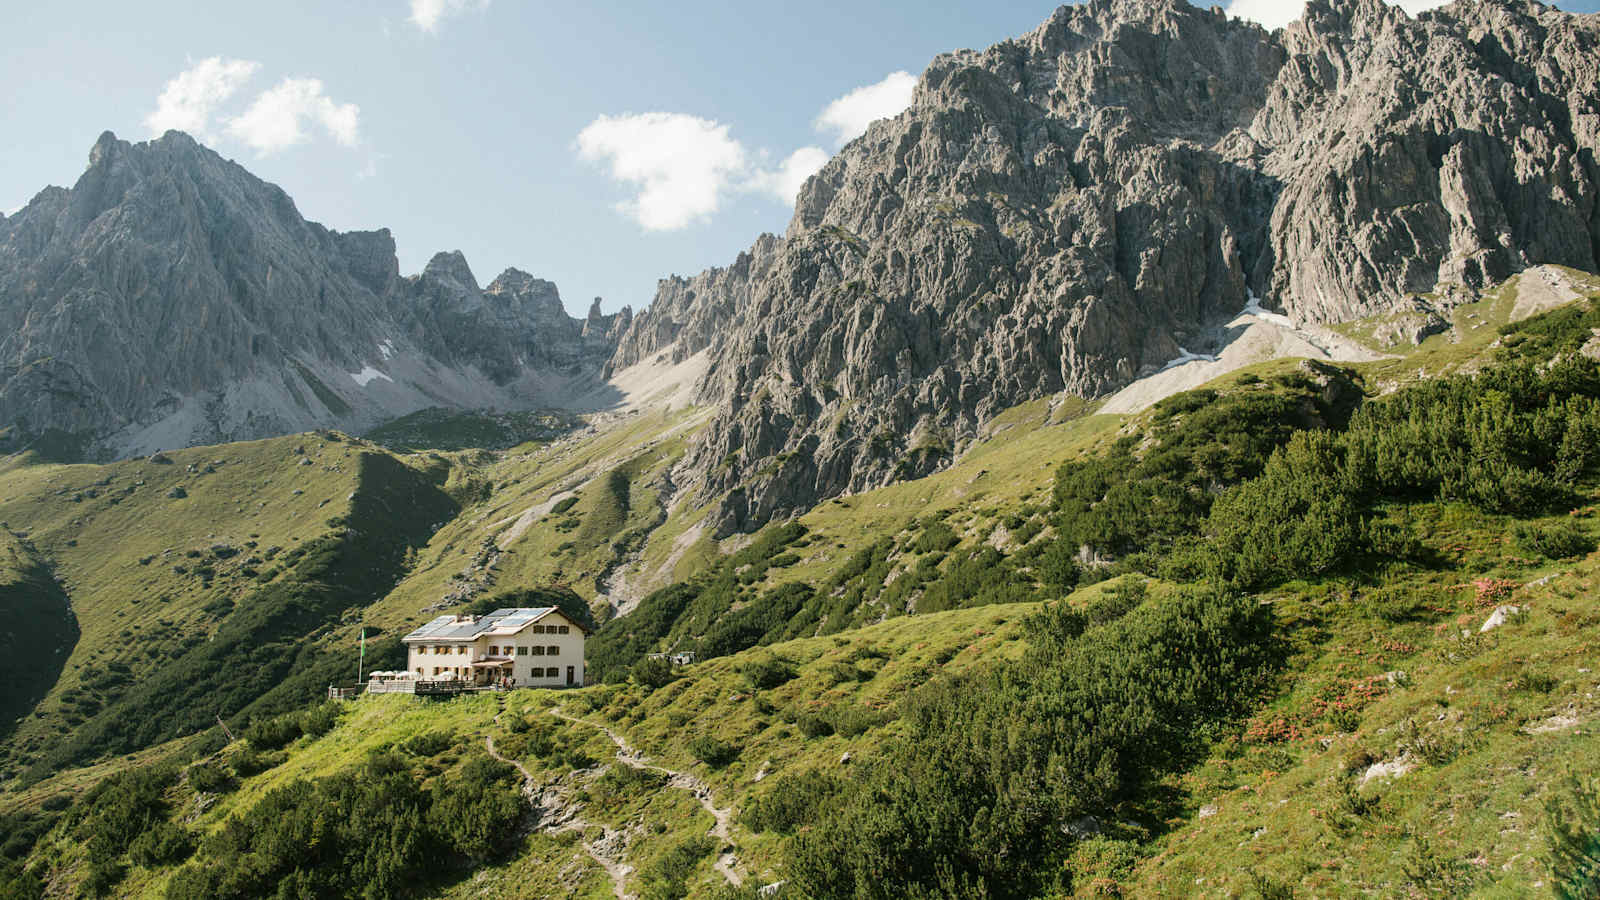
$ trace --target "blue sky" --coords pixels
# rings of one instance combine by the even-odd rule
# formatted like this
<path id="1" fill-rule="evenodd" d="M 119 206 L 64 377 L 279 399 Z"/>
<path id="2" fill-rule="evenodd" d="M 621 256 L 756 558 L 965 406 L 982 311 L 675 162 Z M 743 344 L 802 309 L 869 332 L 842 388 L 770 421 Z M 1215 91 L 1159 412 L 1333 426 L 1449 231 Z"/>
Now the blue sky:
<path id="1" fill-rule="evenodd" d="M 657 278 L 728 263 L 762 231 L 784 230 L 794 183 L 875 114 L 902 104 L 910 80 L 937 52 L 989 44 L 1031 29 L 1050 14 L 1054 3 L 824 0 L 761 5 L 705 2 L 573 4 L 528 0 L 281 0 L 272 4 L 66 1 L 48 4 L 7 3 L 1 12 L 0 117 L 7 135 L 0 167 L 0 211 L 20 206 L 46 184 L 71 185 L 100 131 L 142 141 L 166 126 L 182 127 L 291 194 L 306 217 L 339 229 L 390 227 L 395 234 L 403 273 L 415 272 L 438 250 L 462 249 L 482 284 L 509 265 L 558 282 L 569 309 L 580 314 L 598 294 L 606 310 L 649 303 Z M 1283 19 L 1285 0 L 1234 0 L 1254 18 Z M 1593 12 L 1600 0 L 1581 0 L 1563 7 Z"/>

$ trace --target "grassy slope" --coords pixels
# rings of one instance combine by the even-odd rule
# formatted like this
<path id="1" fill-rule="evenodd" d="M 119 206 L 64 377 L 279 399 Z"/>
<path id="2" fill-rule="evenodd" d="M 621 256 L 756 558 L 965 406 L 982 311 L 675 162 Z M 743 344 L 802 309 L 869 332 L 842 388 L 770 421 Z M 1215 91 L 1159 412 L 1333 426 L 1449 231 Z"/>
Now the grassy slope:
<path id="1" fill-rule="evenodd" d="M 49 568 L 30 545 L 8 531 L 0 531 L 0 609 L 7 613 L 0 627 L 0 680 L 7 688 L 0 696 L 0 740 L 9 736 L 56 682 L 78 637 L 78 627 L 67 599 Z"/>
<path id="2" fill-rule="evenodd" d="M 198 799 L 184 783 L 167 792 L 174 819 L 206 833 L 296 779 L 323 777 L 361 763 L 368 755 L 429 731 L 447 733 L 451 749 L 435 761 L 443 769 L 480 750 L 488 734 L 502 753 L 523 763 L 541 784 L 555 784 L 578 803 L 585 821 L 622 830 L 627 835 L 626 860 L 639 871 L 670 846 L 706 833 L 713 820 L 687 793 L 653 784 L 616 784 L 603 777 L 616 748 L 598 728 L 550 716 L 551 708 L 619 729 L 656 764 L 695 774 L 710 784 L 716 804 L 734 808 L 763 778 L 811 768 L 838 767 L 845 751 L 860 757 L 898 726 L 889 721 L 857 735 L 806 739 L 785 717 L 787 711 L 849 706 L 886 711 L 899 696 L 942 670 L 957 670 L 1021 650 L 1013 636 L 1016 622 L 1031 606 L 981 608 L 899 620 L 828 638 L 805 639 L 694 666 L 665 688 L 649 693 L 635 686 L 607 686 L 564 692 L 531 690 L 437 701 L 397 695 L 375 696 L 350 704 L 338 726 L 322 737 L 303 737 L 289 747 L 284 763 L 240 782 L 237 791 Z M 440 888 L 444 896 L 612 896 L 611 881 L 581 847 L 575 834 L 532 832 L 508 859 L 476 870 L 470 879 Z M 41 843 L 34 859 L 45 860 L 64 886 L 81 880 L 89 862 L 84 846 L 58 831 Z M 732 833 L 742 867 L 761 880 L 775 877 L 780 838 L 755 834 L 736 824 Z M 754 655 L 774 655 L 793 663 L 797 677 L 781 686 L 752 695 L 745 687 L 739 668 Z M 689 737 L 706 733 L 741 747 L 740 760 L 716 770 L 696 761 L 688 749 Z M 109 772 L 105 766 L 65 773 L 22 796 L 33 805 L 54 794 L 78 790 Z M 123 896 L 160 898 L 173 869 L 148 870 L 134 866 L 119 891 Z M 693 871 L 691 896 L 720 882 L 708 856 Z M 831 667 L 854 657 L 868 679 L 837 683 Z M 214 757 L 225 760 L 244 748 L 235 744 Z M 638 892 L 637 871 L 627 887 Z"/>
<path id="3" fill-rule="evenodd" d="M 82 631 L 59 680 L 8 745 L 9 776 L 75 736 L 129 714 L 117 705 L 169 670 L 175 660 L 207 650 L 207 642 L 257 612 L 251 605 L 268 592 L 301 576 L 320 580 L 308 587 L 311 593 L 333 591 L 323 601 L 340 606 L 352 599 L 337 592 L 360 587 L 320 584 L 329 571 L 303 572 L 295 560 L 304 548 L 343 542 L 355 552 L 408 531 L 383 522 L 425 485 L 425 477 L 392 461 L 392 457 L 341 438 L 301 436 L 168 453 L 166 461 L 134 460 L 107 466 L 13 466 L 0 477 L 0 518 L 51 564 L 66 591 Z M 251 632 L 260 639 L 288 628 L 301 638 L 317 626 L 262 609 L 268 619 Z M 356 628 L 354 620 L 321 637 L 327 645 L 354 641 Z M 341 539 L 347 524 L 373 539 Z M 324 609 L 316 621 L 338 623 L 338 609 Z M 186 736 L 180 731 L 158 735 L 157 741 Z M 393 565 L 373 558 L 368 566 Z"/>
<path id="4" fill-rule="evenodd" d="M 1143 834 L 1158 836 L 1157 852 L 1133 868 L 1107 871 L 1133 892 L 1238 894 L 1251 885 L 1249 869 L 1269 880 L 1318 886 L 1318 893 L 1354 886 L 1390 893 L 1414 871 L 1456 866 L 1502 894 L 1526 890 L 1538 875 L 1531 850 L 1551 769 L 1592 767 L 1593 677 L 1582 663 L 1584 627 L 1598 623 L 1593 558 L 1580 564 L 1529 566 L 1503 545 L 1506 523 L 1439 506 L 1432 541 L 1459 569 L 1435 579 L 1458 586 L 1479 575 L 1504 575 L 1524 584 L 1550 573 L 1559 577 L 1538 587 L 1519 588 L 1534 612 L 1462 659 L 1453 636 L 1459 624 L 1477 625 L 1470 590 L 1453 588 L 1432 615 L 1397 624 L 1349 615 L 1338 601 L 1339 583 L 1294 586 L 1273 596 L 1284 623 L 1305 643 L 1261 725 L 1298 721 L 1304 733 L 1286 740 L 1242 737 L 1173 783 L 1187 800 L 1187 814 L 1162 823 L 1142 823 Z M 585 515 L 603 513 L 595 496 L 606 471 L 634 468 L 627 523 L 654 504 L 638 491 L 682 449 L 676 442 L 694 417 L 641 418 L 596 436 L 526 448 L 488 460 L 436 454 L 415 461 L 448 474 L 457 495 L 472 502 L 421 554 L 410 579 L 367 611 L 368 620 L 392 629 L 416 620 L 441 587 L 526 510 L 578 486 L 578 531 L 557 531 L 559 516 L 539 516 L 519 541 L 507 543 L 497 586 L 547 578 L 561 565 L 557 550 L 579 532 Z M 1065 458 L 1092 451 L 1127 423 L 1104 415 L 1056 425 L 1046 403 L 1008 412 L 998 432 L 947 472 L 820 506 L 802 519 L 813 532 L 798 564 L 769 578 L 819 581 L 855 549 L 903 530 L 913 518 L 947 510 L 967 544 L 990 538 L 996 523 L 1044 499 L 1054 468 Z M 559 696 L 625 729 L 635 744 L 680 768 L 693 764 L 713 783 L 721 804 L 755 790 L 754 777 L 766 760 L 778 769 L 835 763 L 845 747 L 866 753 L 881 735 L 807 740 L 786 725 L 764 720 L 748 698 L 738 699 L 737 667 L 758 650 L 691 669 L 692 675 L 646 699 L 612 687 Z M 778 651 L 807 663 L 793 686 L 771 692 L 781 705 L 831 691 L 893 694 L 913 679 L 885 672 L 864 683 L 824 688 L 828 648 L 850 652 L 862 642 L 902 629 L 902 638 L 883 639 L 893 658 L 1015 617 L 1017 608 L 991 608 L 896 620 L 861 631 L 795 643 Z M 1460 340 L 1432 337 L 1406 358 L 1361 365 L 1371 387 L 1467 367 L 1487 349 L 1515 301 L 1515 283 L 1462 310 Z M 70 520 L 42 514 L 60 506 L 46 496 L 89 467 L 17 467 L 0 475 L 0 515 L 34 532 L 66 568 L 84 558 L 66 546 Z M 1453 758 L 1359 793 L 1377 805 L 1348 822 L 1347 771 L 1358 761 L 1395 759 L 1408 722 L 1419 722 L 1427 740 L 1455 747 Z M 1404 669 L 1410 678 L 1364 701 L 1353 733 L 1301 718 L 1344 682 Z M 480 876 L 505 888 L 543 882 L 554 866 L 587 860 L 569 841 L 539 837 L 518 860 Z M 653 795 L 623 798 L 619 823 L 631 816 L 663 821 L 670 836 L 694 831 L 699 809 Z M 737 763 L 708 773 L 688 756 L 684 735 L 709 731 L 744 743 Z M 437 712 L 360 715 L 325 740 L 404 734 Z M 609 745 L 599 735 L 543 719 L 537 709 L 558 698 L 513 694 L 512 707 L 599 759 Z M 644 549 L 647 563 L 663 565 L 703 511 L 679 506 Z M 775 877 L 776 838 L 743 834 L 739 848 L 755 869 Z M 601 546 L 617 532 L 592 528 L 580 564 L 566 564 L 582 578 L 593 578 L 610 548 Z M 288 766 L 324 773 L 356 757 L 295 754 Z M 1548 693 L 1514 686 L 1515 675 L 1538 664 L 1557 680 Z M 1410 838 L 1411 825 L 1436 825 L 1430 865 Z M 691 543 L 679 567 L 719 551 L 703 537 Z M 599 896 L 610 890 L 600 873 L 586 870 L 583 892 Z M 65 772 L 61 785 L 87 783 L 91 773 Z M 1267 374 L 1294 364 L 1283 360 L 1248 369 Z M 640 860 L 662 843 L 641 837 Z M 535 769 L 553 778 L 560 764 Z"/>
<path id="5" fill-rule="evenodd" d="M 686 436 L 704 417 L 690 411 L 670 414 L 639 414 L 596 433 L 578 435 L 546 445 L 525 445 L 503 454 L 429 454 L 421 458 L 450 467 L 452 492 L 465 503 L 461 514 L 442 528 L 421 552 L 411 573 L 396 589 L 367 612 L 368 620 L 385 627 L 399 628 L 427 620 L 426 609 L 456 597 L 526 586 L 565 583 L 588 600 L 596 596 L 596 581 L 620 555 L 613 542 L 631 531 L 646 530 L 660 519 L 660 476 L 681 456 Z M 617 470 L 626 473 L 630 490 L 626 513 L 619 514 L 603 489 L 606 474 Z M 550 513 L 555 499 L 575 496 L 578 502 L 563 514 Z"/>
<path id="6" fill-rule="evenodd" d="M 1313 895 L 1361 891 L 1392 895 L 1409 881 L 1425 890 L 1456 893 L 1475 888 L 1488 896 L 1525 896 L 1543 883 L 1543 803 L 1562 789 L 1563 775 L 1592 773 L 1600 763 L 1592 630 L 1600 621 L 1596 590 L 1600 558 L 1539 567 L 1520 564 L 1500 546 L 1497 523 L 1479 521 L 1448 526 L 1438 539 L 1476 547 L 1477 567 L 1522 585 L 1506 600 L 1528 608 L 1527 616 L 1479 637 L 1479 629 L 1494 607 L 1478 607 L 1471 584 L 1438 584 L 1436 610 L 1402 625 L 1338 612 L 1345 597 L 1337 585 L 1305 585 L 1274 596 L 1281 620 L 1300 622 L 1302 646 L 1276 700 L 1258 715 L 1243 739 L 1227 743 L 1172 785 L 1188 798 L 1187 813 L 1124 881 L 1130 895 L 1199 893 L 1234 897 L 1252 885 L 1250 871 Z M 1351 703 L 1357 714 L 1351 723 L 1308 716 L 1318 701 L 1332 696 Z M 1400 759 L 1415 767 L 1399 777 L 1362 780 L 1371 765 Z M 1446 509 L 1443 518 L 1476 516 Z M 1557 576 L 1536 586 L 1540 572 Z M 1416 873 L 1438 873 L 1419 884 Z"/>
<path id="7" fill-rule="evenodd" d="M 178 644 L 207 636 L 217 625 L 205 606 L 222 596 L 240 597 L 255 581 L 232 572 L 250 555 L 245 552 L 221 566 L 210 587 L 192 573 L 179 574 L 174 567 L 195 568 L 201 563 L 186 554 L 226 542 L 242 549 L 246 541 L 288 548 L 327 532 L 326 519 L 347 512 L 355 481 L 346 445 L 291 437 L 169 453 L 170 464 L 136 460 L 105 466 L 22 465 L 0 475 L 0 519 L 52 561 L 71 599 L 82 633 L 55 688 L 15 737 L 14 746 L 25 754 L 36 751 L 90 717 L 62 699 L 83 693 L 104 703 L 115 693 L 82 690 L 85 678 L 117 663 L 128 666 L 134 680 L 151 672 Z M 166 496 L 175 487 L 188 493 L 182 500 Z M 224 463 L 211 474 L 199 474 L 215 462 Z M 307 456 L 291 452 L 303 445 Z M 297 465 L 308 457 L 314 465 Z"/>

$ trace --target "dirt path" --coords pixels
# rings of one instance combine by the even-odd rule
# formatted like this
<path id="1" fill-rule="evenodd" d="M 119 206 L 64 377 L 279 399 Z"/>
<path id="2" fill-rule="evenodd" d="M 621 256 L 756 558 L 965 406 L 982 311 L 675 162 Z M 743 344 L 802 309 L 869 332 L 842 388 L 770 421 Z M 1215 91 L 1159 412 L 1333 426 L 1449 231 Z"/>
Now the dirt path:
<path id="1" fill-rule="evenodd" d="M 549 714 L 566 721 L 595 728 L 603 732 L 617 746 L 616 759 L 633 768 L 658 773 L 668 776 L 668 786 L 689 792 L 714 819 L 714 824 L 708 833 L 719 841 L 719 849 L 732 846 L 731 825 L 732 814 L 730 810 L 716 806 L 711 789 L 704 781 L 691 774 L 677 771 L 653 764 L 622 737 L 607 726 L 566 714 L 553 707 Z M 733 886 L 742 886 L 744 879 L 737 868 L 737 858 L 733 852 L 721 852 L 714 867 Z"/>
<path id="2" fill-rule="evenodd" d="M 552 833 L 577 830 L 580 834 L 597 827 L 602 833 L 598 840 L 581 840 L 582 849 L 610 876 L 616 900 L 635 900 L 626 890 L 625 881 L 632 868 L 622 862 L 627 846 L 626 833 L 602 824 L 589 823 L 578 816 L 580 805 L 574 803 L 555 785 L 541 788 L 534 777 L 521 762 L 501 755 L 495 748 L 492 735 L 485 735 L 486 750 L 491 757 L 516 769 L 523 778 L 521 793 L 533 809 L 536 830 Z M 502 699 L 502 711 L 492 719 L 496 724 L 504 712 Z"/>

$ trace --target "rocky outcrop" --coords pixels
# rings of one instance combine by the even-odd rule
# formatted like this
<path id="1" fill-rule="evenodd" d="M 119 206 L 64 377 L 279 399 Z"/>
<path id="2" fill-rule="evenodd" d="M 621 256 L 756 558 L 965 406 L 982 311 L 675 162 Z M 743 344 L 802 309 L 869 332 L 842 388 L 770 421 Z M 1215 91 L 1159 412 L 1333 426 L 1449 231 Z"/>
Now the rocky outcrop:
<path id="1" fill-rule="evenodd" d="M 764 234 L 728 268 L 711 268 L 689 279 L 674 275 L 660 281 L 651 305 L 621 332 L 615 353 L 607 368 L 607 374 L 659 356 L 662 362 L 675 364 L 694 354 L 711 347 L 739 310 L 749 305 L 751 286 L 766 277 L 781 242 L 776 235 Z"/>
<path id="2" fill-rule="evenodd" d="M 908 111 L 873 125 L 804 185 L 784 239 L 763 239 L 733 267 L 666 282 L 620 343 L 613 369 L 656 355 L 711 354 L 698 397 L 717 408 L 677 477 L 718 501 L 718 531 L 748 530 L 830 496 L 932 471 L 947 463 L 1001 409 L 1057 391 L 1099 397 L 1205 343 L 1210 324 L 1245 307 L 1253 294 L 1297 321 L 1326 322 L 1428 306 L 1416 296 L 1455 282 L 1474 287 L 1546 261 L 1594 270 L 1600 253 L 1596 159 L 1600 129 L 1600 22 L 1520 0 L 1469 0 L 1415 18 L 1375 0 L 1312 0 L 1303 19 L 1276 33 L 1176 0 L 1094 0 L 1060 10 L 1034 32 L 983 51 L 942 55 L 923 73 Z"/>
<path id="3" fill-rule="evenodd" d="M 524 408 L 552 404 L 597 381 L 630 314 L 567 316 L 554 285 L 511 269 L 481 290 L 461 253 L 439 253 L 417 277 L 401 277 L 389 231 L 338 233 L 302 219 L 288 195 L 176 131 L 155 141 L 133 145 L 105 133 L 91 151 L 88 168 L 72 189 L 48 188 L 17 214 L 0 221 L 0 426 L 12 443 L 54 430 L 76 435 L 96 455 L 130 455 L 180 445 L 242 439 L 316 427 L 362 428 L 427 406 Z"/>
<path id="4" fill-rule="evenodd" d="M 1533 3 L 1468 0 L 1414 19 L 1376 0 L 1312 1 L 1303 17 L 1280 35 L 1288 59 L 1248 132 L 1269 151 L 1262 170 L 1283 184 L 1272 212 L 1271 256 L 1253 283 L 1301 318 L 1333 321 L 1386 310 L 1406 295 L 1429 292 L 1439 283 L 1482 287 L 1538 263 L 1557 263 L 1593 271 L 1600 248 L 1595 154 L 1600 147 L 1600 21 Z"/>

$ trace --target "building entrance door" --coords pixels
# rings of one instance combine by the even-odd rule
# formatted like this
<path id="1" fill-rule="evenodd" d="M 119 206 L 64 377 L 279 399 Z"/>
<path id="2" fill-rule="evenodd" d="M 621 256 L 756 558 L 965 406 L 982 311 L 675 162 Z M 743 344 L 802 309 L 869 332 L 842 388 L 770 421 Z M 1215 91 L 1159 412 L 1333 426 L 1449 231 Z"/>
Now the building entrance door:
<path id="1" fill-rule="evenodd" d="M 570 665 L 566 667 L 566 684 L 571 687 L 575 682 L 575 667 Z"/>

